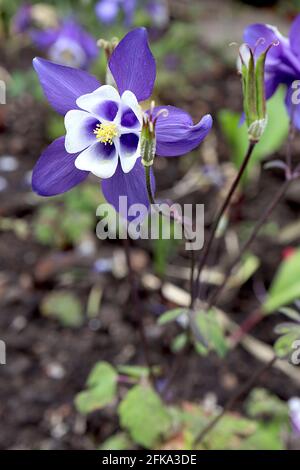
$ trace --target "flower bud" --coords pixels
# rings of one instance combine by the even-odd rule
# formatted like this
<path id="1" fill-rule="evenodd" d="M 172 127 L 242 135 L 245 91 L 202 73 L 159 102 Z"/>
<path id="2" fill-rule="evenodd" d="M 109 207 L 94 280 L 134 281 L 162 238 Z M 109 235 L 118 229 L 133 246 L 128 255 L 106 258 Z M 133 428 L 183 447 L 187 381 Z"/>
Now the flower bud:
<path id="1" fill-rule="evenodd" d="M 271 44 L 263 53 L 256 58 L 254 57 L 255 52 L 248 45 L 243 45 L 240 51 L 240 59 L 241 63 L 240 70 L 242 77 L 244 108 L 248 130 L 248 136 L 250 141 L 255 142 L 259 141 L 266 127 L 267 119 L 265 89 L 265 62 L 268 51 L 275 44 Z"/>
<path id="2" fill-rule="evenodd" d="M 156 151 L 156 137 L 155 130 L 157 119 L 161 116 L 167 117 L 169 112 L 165 109 L 160 109 L 154 117 L 154 111 L 155 103 L 152 101 L 149 114 L 143 114 L 143 124 L 141 132 L 140 143 L 140 149 L 142 161 L 142 164 L 147 167 L 152 166 L 154 159 Z"/>
<path id="3" fill-rule="evenodd" d="M 145 114 L 143 117 L 143 123 L 140 140 L 140 149 L 143 166 L 152 166 L 154 159 L 156 151 L 156 144 L 155 127 L 154 123 L 149 116 Z"/>

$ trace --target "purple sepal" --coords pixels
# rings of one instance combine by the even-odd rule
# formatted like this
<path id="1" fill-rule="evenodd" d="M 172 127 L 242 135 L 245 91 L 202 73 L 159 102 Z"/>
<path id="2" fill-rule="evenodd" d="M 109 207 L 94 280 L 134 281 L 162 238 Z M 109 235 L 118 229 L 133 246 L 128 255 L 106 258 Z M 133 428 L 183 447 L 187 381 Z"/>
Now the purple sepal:
<path id="1" fill-rule="evenodd" d="M 32 187 L 33 191 L 42 196 L 52 196 L 64 193 L 80 183 L 88 176 L 88 172 L 81 171 L 76 168 L 74 163 L 78 154 L 68 154 L 65 149 L 65 137 L 60 137 L 53 142 L 45 149 L 34 168 L 32 178 Z"/>
<path id="2" fill-rule="evenodd" d="M 169 112 L 167 118 L 162 113 L 158 118 L 156 126 L 156 131 L 157 147 L 156 152 L 158 156 L 168 157 L 179 156 L 188 153 L 197 147 L 205 138 L 211 129 L 212 125 L 212 117 L 209 115 L 205 115 L 198 124 L 194 125 L 191 116 L 182 110 L 171 106 L 164 107 L 158 107 L 154 109 L 154 117 L 161 109 L 165 109 Z"/>
<path id="3" fill-rule="evenodd" d="M 94 77 L 84 71 L 70 67 L 59 65 L 41 58 L 35 58 L 33 61 L 33 65 L 39 77 L 40 82 L 43 89 L 44 93 L 52 107 L 60 114 L 65 115 L 67 111 L 79 108 L 76 104 L 76 100 L 79 96 L 90 93 L 97 89 L 100 85 L 99 81 Z"/>
<path id="4" fill-rule="evenodd" d="M 148 99 L 152 93 L 156 76 L 156 66 L 155 61 L 148 44 L 148 35 L 145 28 L 137 28 L 126 35 L 113 52 L 109 62 L 109 67 L 118 87 L 120 94 L 127 90 L 133 91 L 138 101 L 142 101 Z"/>

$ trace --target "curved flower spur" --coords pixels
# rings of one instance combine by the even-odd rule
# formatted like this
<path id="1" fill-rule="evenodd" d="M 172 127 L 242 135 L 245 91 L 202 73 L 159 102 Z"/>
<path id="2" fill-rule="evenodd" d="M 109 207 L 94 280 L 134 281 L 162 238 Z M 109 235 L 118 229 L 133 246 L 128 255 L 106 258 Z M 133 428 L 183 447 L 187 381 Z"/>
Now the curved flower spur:
<path id="1" fill-rule="evenodd" d="M 66 135 L 57 139 L 44 151 L 33 170 L 32 185 L 34 191 L 43 196 L 52 196 L 63 193 L 82 182 L 90 172 L 102 179 L 102 190 L 105 198 L 119 212 L 119 196 L 127 196 L 128 207 L 138 202 L 149 208 L 149 203 L 144 170 L 140 156 L 140 138 L 143 120 L 143 114 L 139 102 L 148 99 L 152 93 L 156 75 L 156 65 L 148 44 L 147 31 L 143 28 L 138 28 L 127 34 L 114 50 L 109 61 L 109 67 L 118 89 L 108 85 L 101 86 L 97 79 L 83 71 L 55 64 L 40 58 L 35 58 L 33 63 L 48 101 L 57 112 L 65 116 Z M 182 110 L 171 106 L 167 106 L 168 113 L 159 113 L 161 108 L 154 108 L 153 115 L 159 114 L 156 125 L 156 155 L 166 157 L 182 155 L 196 148 L 209 132 L 212 125 L 211 115 L 205 115 L 197 125 L 193 125 L 192 118 Z M 154 178 L 152 174 L 150 183 L 154 189 Z"/>

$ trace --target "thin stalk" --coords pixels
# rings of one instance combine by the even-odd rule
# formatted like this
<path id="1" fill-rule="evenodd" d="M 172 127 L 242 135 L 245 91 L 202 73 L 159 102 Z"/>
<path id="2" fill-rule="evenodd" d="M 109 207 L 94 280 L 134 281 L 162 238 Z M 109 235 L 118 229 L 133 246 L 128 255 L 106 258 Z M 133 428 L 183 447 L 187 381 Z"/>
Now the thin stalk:
<path id="1" fill-rule="evenodd" d="M 241 325 L 234 330 L 231 334 L 228 339 L 229 343 L 232 348 L 235 348 L 246 335 L 256 326 L 262 321 L 265 316 L 261 308 L 258 308 L 255 310 L 249 315 L 247 317 L 242 323 Z"/>
<path id="2" fill-rule="evenodd" d="M 196 285 L 194 291 L 194 297 L 195 299 L 199 296 L 200 280 L 201 274 L 206 262 L 212 245 L 220 222 L 223 216 L 230 205 L 231 200 L 243 176 L 248 164 L 253 151 L 257 142 L 250 141 L 247 151 L 242 164 L 234 181 L 224 201 L 222 206 L 217 215 L 211 229 L 207 243 L 205 244 L 204 251 L 199 264 L 196 279 Z"/>
<path id="3" fill-rule="evenodd" d="M 130 252 L 130 247 L 127 237 L 124 241 L 124 249 L 127 263 L 129 278 L 131 289 L 132 302 L 135 307 L 136 311 L 136 319 L 138 323 L 139 332 L 144 355 L 147 366 L 149 370 L 149 375 L 150 381 L 153 387 L 155 387 L 155 378 L 153 372 L 153 368 L 152 363 L 150 357 L 148 341 L 146 335 L 142 316 L 142 312 L 140 298 L 135 274 L 132 266 Z"/>
<path id="4" fill-rule="evenodd" d="M 151 181 L 151 167 L 149 166 L 145 166 L 145 171 L 146 185 L 149 201 L 151 205 L 157 206 L 157 204 L 155 200 L 152 192 Z M 194 250 L 191 250 L 191 268 L 190 279 L 191 301 L 191 308 L 194 302 L 194 281 L 195 263 L 195 259 Z M 182 228 L 184 236 L 185 236 L 185 228 L 183 220 L 182 222 Z M 191 242 L 191 240 L 190 239 L 186 237 L 187 241 Z M 161 216 L 163 216 L 163 212 L 160 212 Z"/>
<path id="5" fill-rule="evenodd" d="M 199 445 L 204 439 L 212 430 L 219 422 L 222 418 L 233 406 L 239 399 L 241 397 L 248 392 L 248 391 L 256 382 L 265 371 L 272 367 L 278 357 L 274 356 L 268 363 L 263 365 L 254 375 L 250 377 L 248 381 L 237 391 L 237 393 L 232 396 L 225 405 L 222 410 L 200 433 L 195 440 L 195 444 Z"/>
<path id="6" fill-rule="evenodd" d="M 239 253 L 232 262 L 227 270 L 223 281 L 213 294 L 208 304 L 208 309 L 212 307 L 216 303 L 219 296 L 227 284 L 233 269 L 247 251 L 254 240 L 258 234 L 260 230 L 271 214 L 286 192 L 292 180 L 288 178 L 280 188 L 273 198 L 271 203 L 264 212 L 259 219 L 256 224 L 250 236 L 244 244 L 241 249 Z"/>

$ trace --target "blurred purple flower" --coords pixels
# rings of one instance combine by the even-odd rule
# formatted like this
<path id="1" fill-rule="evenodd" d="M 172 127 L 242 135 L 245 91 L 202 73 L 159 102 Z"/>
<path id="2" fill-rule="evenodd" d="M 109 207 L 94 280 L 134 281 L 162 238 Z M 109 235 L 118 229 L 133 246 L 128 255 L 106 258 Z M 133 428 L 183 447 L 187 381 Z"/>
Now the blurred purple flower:
<path id="1" fill-rule="evenodd" d="M 292 431 L 295 436 L 298 437 L 300 436 L 300 398 L 294 397 L 290 399 L 288 403 L 289 407 L 289 412 L 291 421 Z"/>
<path id="2" fill-rule="evenodd" d="M 97 2 L 95 9 L 98 19 L 102 22 L 106 24 L 110 24 L 116 21 L 118 15 L 121 9 L 125 16 L 125 21 L 128 26 L 132 24 L 137 1 L 138 0 L 101 0 Z"/>
<path id="3" fill-rule="evenodd" d="M 268 53 L 266 60 L 265 73 L 266 78 L 265 83 L 267 99 L 271 97 L 277 89 L 280 84 L 286 85 L 287 89 L 285 102 L 289 115 L 293 117 L 294 126 L 300 129 L 300 106 L 292 103 L 292 94 L 296 91 L 293 87 L 293 82 L 299 80 L 300 74 L 300 15 L 298 15 L 292 24 L 290 30 L 288 37 L 283 36 L 276 27 L 265 24 L 253 24 L 247 27 L 244 33 L 244 39 L 245 43 L 255 50 L 255 56 L 260 55 L 270 44 L 274 43 L 277 47 L 272 47 Z"/>
<path id="4" fill-rule="evenodd" d="M 18 34 L 26 32 L 31 25 L 32 21 L 32 6 L 28 4 L 24 4 L 20 6 L 13 18 L 12 23 L 12 29 L 13 33 Z"/>
<path id="5" fill-rule="evenodd" d="M 56 63 L 85 69 L 89 67 L 90 63 L 96 58 L 99 52 L 95 39 L 88 33 L 73 19 L 66 19 L 59 28 L 49 28 L 44 31 L 34 30 L 30 33 L 32 40 L 36 46 L 42 50 L 46 50 L 49 59 Z"/>
<path id="6" fill-rule="evenodd" d="M 152 18 L 153 24 L 159 28 L 162 28 L 168 24 L 169 20 L 169 12 L 167 2 L 164 0 L 149 0 L 147 6 L 147 10 L 151 18 Z"/>
<path id="7" fill-rule="evenodd" d="M 65 116 L 66 135 L 55 140 L 43 153 L 33 170 L 32 185 L 35 192 L 43 196 L 51 196 L 65 192 L 83 181 L 90 172 L 102 179 L 102 191 L 107 201 L 124 216 L 129 218 L 126 210 L 119 207 L 119 196 L 127 196 L 128 207 L 138 202 L 149 208 L 144 169 L 140 159 L 139 145 L 142 123 L 142 111 L 138 102 L 146 100 L 152 95 L 156 74 L 156 64 L 148 44 L 147 31 L 143 28 L 138 28 L 127 34 L 115 49 L 109 61 L 109 67 L 118 89 L 108 85 L 101 86 L 98 80 L 84 71 L 55 64 L 36 57 L 33 63 L 46 96 L 55 110 Z M 169 115 L 159 114 L 156 126 L 157 155 L 166 157 L 183 155 L 197 147 L 210 131 L 212 124 L 211 115 L 205 115 L 198 124 L 194 125 L 191 116 L 176 107 L 167 107 Z M 159 107 L 153 110 L 154 117 L 161 111 Z M 154 177 L 152 183 L 154 189 Z"/>

